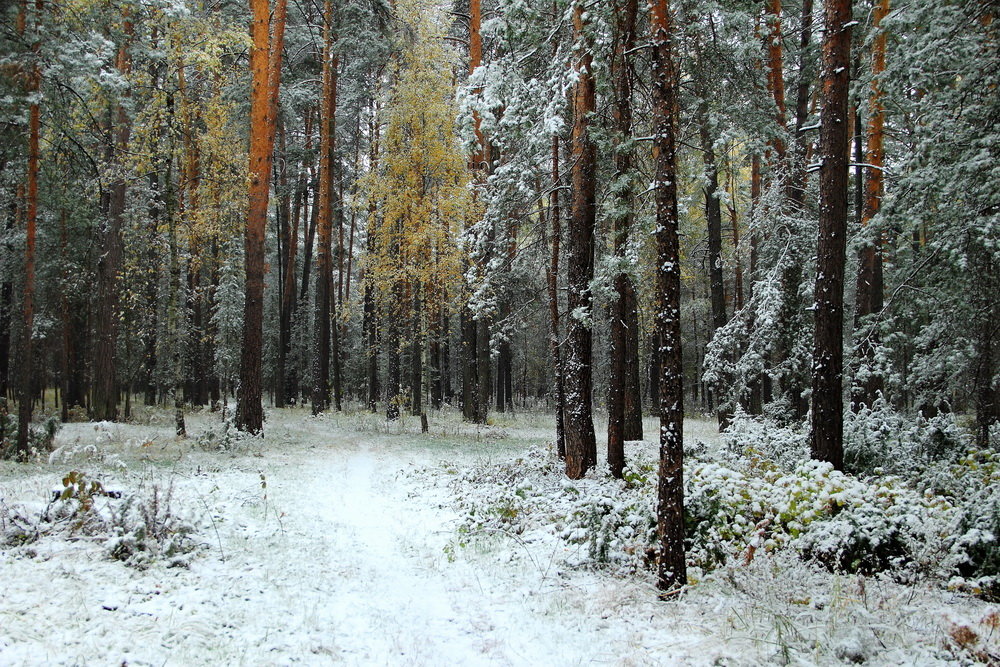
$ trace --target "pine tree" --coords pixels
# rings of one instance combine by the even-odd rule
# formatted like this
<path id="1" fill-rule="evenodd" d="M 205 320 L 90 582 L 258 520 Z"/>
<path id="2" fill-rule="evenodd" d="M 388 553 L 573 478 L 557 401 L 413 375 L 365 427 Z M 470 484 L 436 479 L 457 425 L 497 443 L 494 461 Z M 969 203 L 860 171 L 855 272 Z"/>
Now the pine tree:
<path id="1" fill-rule="evenodd" d="M 273 20 L 270 15 L 269 0 L 250 0 L 253 17 L 251 28 L 251 63 L 252 81 L 251 98 L 249 211 L 245 233 L 246 279 L 244 317 L 244 345 L 242 349 L 240 369 L 240 385 L 235 424 L 241 431 L 258 434 L 263 431 L 262 373 L 264 270 L 264 235 L 267 217 L 273 149 L 276 129 L 277 101 L 280 78 L 287 0 L 277 0 Z"/>
<path id="2" fill-rule="evenodd" d="M 596 463 L 596 444 L 592 413 L 592 347 L 593 301 L 590 284 L 594 275 L 596 208 L 596 177 L 597 149 L 590 135 L 591 114 L 595 111 L 595 84 L 592 71 L 592 57 L 585 33 L 586 19 L 582 1 L 573 4 L 573 25 L 577 51 L 574 65 L 579 76 L 574 91 L 574 122 L 571 148 L 572 178 L 572 199 L 567 248 L 568 279 L 567 285 L 570 316 L 566 359 L 564 363 L 566 412 L 564 417 L 566 472 L 571 479 L 581 479 Z"/>
<path id="3" fill-rule="evenodd" d="M 851 0 L 830 0 L 825 7 L 825 32 L 823 46 L 823 105 L 819 151 L 821 160 L 820 175 L 820 212 L 815 295 L 815 326 L 812 374 L 813 394 L 813 414 L 811 428 L 811 450 L 814 458 L 832 463 L 837 470 L 843 467 L 843 296 L 846 250 L 848 170 L 848 92 L 850 75 L 851 19 Z"/>

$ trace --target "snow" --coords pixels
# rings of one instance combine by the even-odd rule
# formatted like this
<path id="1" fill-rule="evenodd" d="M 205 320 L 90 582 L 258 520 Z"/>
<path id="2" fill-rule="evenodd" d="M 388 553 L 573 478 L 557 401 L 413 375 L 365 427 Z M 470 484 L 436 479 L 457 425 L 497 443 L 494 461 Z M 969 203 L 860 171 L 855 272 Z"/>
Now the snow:
<path id="1" fill-rule="evenodd" d="M 155 561 L 143 570 L 106 558 L 100 542 L 66 534 L 48 536 L 28 545 L 0 547 L 0 662 L 4 664 L 323 664 L 462 665 L 689 664 L 752 664 L 776 658 L 782 622 L 806 639 L 831 633 L 829 651 L 872 656 L 879 641 L 885 662 L 923 660 L 942 655 L 929 645 L 908 646 L 916 639 L 905 629 L 915 625 L 928 645 L 944 636 L 933 624 L 943 597 L 911 619 L 916 605 L 927 605 L 928 593 L 879 585 L 909 626 L 882 614 L 892 630 L 873 635 L 857 628 L 854 578 L 836 578 L 804 568 L 778 571 L 778 563 L 759 555 L 752 565 L 703 582 L 675 603 L 657 602 L 652 573 L 621 574 L 586 566 L 579 550 L 542 531 L 522 534 L 494 531 L 456 548 L 460 511 L 449 480 L 490 462 L 511 461 L 551 438 L 551 418 L 528 415 L 477 429 L 450 413 L 431 416 L 431 434 L 421 437 L 415 418 L 395 426 L 368 414 L 308 418 L 306 410 L 270 410 L 264 438 L 243 439 L 225 451 L 212 451 L 172 437 L 170 414 L 149 413 L 147 424 L 71 424 L 58 433 L 51 459 L 28 464 L 0 463 L 0 509 L 26 503 L 42 507 L 67 471 L 76 469 L 128 491 L 173 483 L 173 510 L 191 520 L 203 545 L 186 568 Z M 949 618 L 967 624 L 982 616 L 982 605 L 953 606 L 958 595 L 948 594 Z M 218 415 L 189 414 L 188 431 L 197 434 L 218 427 Z M 692 438 L 710 438 L 711 427 L 698 421 L 684 426 Z M 581 494 L 604 492 L 589 478 L 569 485 Z M 526 496 L 543 493 L 543 483 L 527 480 L 517 486 Z M 807 664 L 823 654 L 809 648 L 795 655 Z M 826 607 L 816 601 L 842 590 L 843 598 Z M 809 604 L 783 602 L 792 590 Z"/>

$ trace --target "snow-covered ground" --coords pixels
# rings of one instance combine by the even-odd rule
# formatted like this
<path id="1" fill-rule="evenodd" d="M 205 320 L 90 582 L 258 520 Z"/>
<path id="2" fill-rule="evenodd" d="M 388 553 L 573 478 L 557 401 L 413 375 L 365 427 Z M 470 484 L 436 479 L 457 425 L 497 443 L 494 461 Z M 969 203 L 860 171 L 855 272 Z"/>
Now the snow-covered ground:
<path id="1" fill-rule="evenodd" d="M 197 526 L 196 540 L 204 544 L 185 567 L 169 567 L 165 558 L 139 569 L 108 557 L 104 539 L 68 529 L 22 546 L 0 547 L 0 664 L 144 664 L 577 665 L 820 663 L 864 658 L 883 664 L 932 663 L 972 655 L 946 649 L 956 624 L 983 633 L 990 606 L 940 589 L 894 586 L 880 579 L 830 575 L 790 562 L 759 557 L 749 566 L 728 568 L 671 603 L 658 602 L 649 574 L 622 577 L 604 569 L 580 567 L 560 540 L 498 532 L 455 546 L 459 512 L 443 477 L 488 461 L 508 461 L 549 437 L 550 424 L 544 417 L 526 416 L 477 430 L 452 415 L 434 417 L 430 435 L 419 435 L 415 418 L 395 426 L 365 414 L 311 418 L 302 410 L 271 410 L 264 438 L 239 442 L 224 452 L 196 442 L 198 434 L 218 427 L 218 415 L 189 415 L 187 440 L 174 439 L 170 417 L 151 413 L 144 424 L 71 424 L 60 431 L 49 459 L 29 464 L 0 462 L 0 508 L 43 508 L 67 472 L 78 470 L 125 494 L 172 488 L 171 509 Z M 689 436 L 711 439 L 710 424 L 691 422 Z"/>

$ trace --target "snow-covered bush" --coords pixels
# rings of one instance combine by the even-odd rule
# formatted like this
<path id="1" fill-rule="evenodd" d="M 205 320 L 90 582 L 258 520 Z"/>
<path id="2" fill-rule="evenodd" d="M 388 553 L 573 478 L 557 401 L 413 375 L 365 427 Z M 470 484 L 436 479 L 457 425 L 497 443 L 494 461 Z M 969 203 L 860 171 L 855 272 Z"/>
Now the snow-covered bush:
<path id="1" fill-rule="evenodd" d="M 961 493 L 956 494 L 961 503 L 961 512 L 955 531 L 955 538 L 950 550 L 950 564 L 962 580 L 955 583 L 993 601 L 1000 601 L 1000 454 L 994 451 L 971 450 L 951 467 L 951 474 L 957 476 L 963 485 Z"/>
<path id="2" fill-rule="evenodd" d="M 229 451 L 235 449 L 241 439 L 240 433 L 234 426 L 230 419 L 226 419 L 219 424 L 213 426 L 198 434 L 194 443 L 202 449 L 218 451 Z"/>
<path id="3" fill-rule="evenodd" d="M 123 498 L 120 504 L 111 507 L 106 531 L 109 536 L 103 546 L 106 553 L 112 558 L 136 567 L 145 567 L 155 560 L 163 560 L 169 567 L 186 566 L 200 545 L 194 540 L 195 526 L 179 517 L 172 505 L 173 486 L 167 486 L 165 490 L 157 485 L 152 485 L 148 493 L 141 495 L 130 495 Z"/>
<path id="4" fill-rule="evenodd" d="M 804 460 L 789 471 L 760 456 L 732 464 L 692 459 L 685 468 L 686 532 L 689 564 L 703 573 L 733 560 L 747 561 L 759 554 L 787 550 L 836 571 L 868 573 L 890 569 L 907 575 L 916 571 L 949 577 L 960 560 L 982 561 L 970 537 L 961 545 L 948 539 L 961 515 L 960 510 L 944 498 L 912 489 L 899 478 L 887 477 L 871 482 L 835 470 L 827 463 Z M 478 532 L 501 531 L 521 535 L 544 530 L 569 545 L 580 545 L 574 556 L 577 562 L 610 567 L 619 571 L 634 571 L 650 564 L 656 552 L 655 508 L 656 478 L 652 452 L 631 451 L 625 481 L 598 474 L 576 481 L 567 480 L 554 453 L 539 448 L 514 461 L 482 463 L 450 481 L 464 519 L 459 530 L 463 542 Z"/>
<path id="5" fill-rule="evenodd" d="M 939 461 L 950 462 L 955 460 L 972 445 L 972 435 L 959 425 L 952 414 L 941 414 L 928 418 L 906 415 L 897 411 L 880 397 L 869 407 L 864 407 L 856 412 L 849 411 L 845 414 L 844 433 L 844 452 L 845 466 L 849 471 L 859 473 L 888 473 L 911 476 L 916 471 L 921 471 Z"/>
<path id="6" fill-rule="evenodd" d="M 632 493 L 614 493 L 621 490 L 620 485 L 606 480 L 599 495 L 581 498 L 567 518 L 567 526 L 560 535 L 569 542 L 585 544 L 587 548 L 587 556 L 593 563 L 614 565 L 621 570 L 629 571 L 638 569 L 649 563 L 655 555 L 652 545 L 656 544 L 656 520 L 650 495 L 654 487 L 649 486 L 633 489 Z"/>
<path id="7" fill-rule="evenodd" d="M 195 528 L 192 523 L 181 518 L 172 505 L 172 487 L 162 488 L 155 484 L 143 492 L 128 494 L 107 489 L 103 483 L 79 471 L 72 471 L 62 478 L 62 487 L 47 504 L 36 503 L 8 506 L 0 502 L 0 546 L 7 548 L 25 547 L 46 538 L 67 539 L 83 536 L 99 543 L 106 556 L 136 567 L 145 567 L 157 559 L 169 566 L 186 566 L 200 545 L 194 538 Z"/>
<path id="8" fill-rule="evenodd" d="M 834 470 L 828 463 L 805 460 L 788 473 L 766 460 L 751 460 L 743 471 L 715 464 L 698 465 L 686 475 L 686 504 L 690 557 L 698 566 L 709 569 L 738 554 L 750 559 L 757 550 L 771 551 L 789 546 L 829 568 L 844 571 L 878 571 L 920 560 L 926 549 L 937 550 L 955 511 L 946 501 L 912 491 L 895 478 L 884 478 L 876 483 L 866 482 Z"/>
<path id="9" fill-rule="evenodd" d="M 809 430 L 799 423 L 784 423 L 776 419 L 750 416 L 741 409 L 737 409 L 723 437 L 730 460 L 736 462 L 751 459 L 765 459 L 776 463 L 785 468 L 793 468 L 798 461 L 809 458 Z"/>
<path id="10" fill-rule="evenodd" d="M 28 437 L 28 447 L 33 456 L 50 450 L 55 437 L 62 425 L 58 417 L 53 415 L 48 417 L 37 426 L 29 426 Z M 16 445 L 18 426 L 17 415 L 2 413 L 0 417 L 0 458 L 14 458 Z"/>

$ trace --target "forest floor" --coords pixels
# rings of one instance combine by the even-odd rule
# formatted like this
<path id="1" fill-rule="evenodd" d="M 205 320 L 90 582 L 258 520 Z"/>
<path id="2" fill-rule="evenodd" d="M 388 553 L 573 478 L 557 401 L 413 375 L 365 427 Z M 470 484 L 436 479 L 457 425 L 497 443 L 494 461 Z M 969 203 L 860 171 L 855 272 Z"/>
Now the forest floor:
<path id="1" fill-rule="evenodd" d="M 650 573 L 625 576 L 601 568 L 576 566 L 572 546 L 558 540 L 498 533 L 455 545 L 460 516 L 447 477 L 472 466 L 513 459 L 550 439 L 551 425 L 543 416 L 498 417 L 495 425 L 476 429 L 451 414 L 432 417 L 430 435 L 421 435 L 416 417 L 393 425 L 365 413 L 311 417 L 305 410 L 270 410 L 264 438 L 232 440 L 221 434 L 218 415 L 188 415 L 189 439 L 176 439 L 168 413 L 141 413 L 132 424 L 68 424 L 56 436 L 53 452 L 30 464 L 0 463 L 0 507 L 5 529 L 52 509 L 49 499 L 70 470 L 81 471 L 107 489 L 157 499 L 151 523 L 169 524 L 176 515 L 191 524 L 198 550 L 173 562 L 166 556 L 130 564 L 108 557 L 109 536 L 96 528 L 37 519 L 32 539 L 0 547 L 0 664 L 87 664 L 174 665 L 202 664 L 497 665 L 821 663 L 862 658 L 886 664 L 947 662 L 957 656 L 943 649 L 953 624 L 981 617 L 989 608 L 938 588 L 894 587 L 877 580 L 827 574 L 763 559 L 692 588 L 678 602 L 658 602 Z M 691 421 L 686 428 L 690 438 L 713 439 L 711 423 Z M 110 518 L 119 499 L 94 496 L 92 511 Z M 823 597 L 830 603 L 803 607 L 795 598 Z"/>

